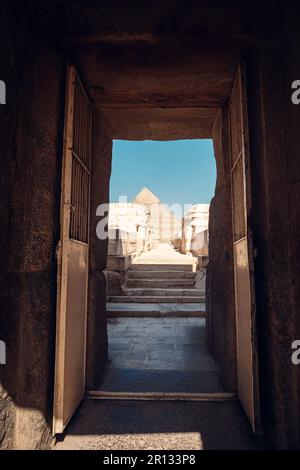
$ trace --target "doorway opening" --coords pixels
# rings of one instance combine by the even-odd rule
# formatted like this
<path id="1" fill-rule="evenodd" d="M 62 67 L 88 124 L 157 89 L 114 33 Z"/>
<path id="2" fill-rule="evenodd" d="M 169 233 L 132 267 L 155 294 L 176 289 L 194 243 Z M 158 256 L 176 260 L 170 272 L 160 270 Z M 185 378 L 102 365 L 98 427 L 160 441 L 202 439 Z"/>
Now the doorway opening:
<path id="1" fill-rule="evenodd" d="M 217 365 L 207 350 L 206 339 L 206 310 L 205 306 L 206 268 L 208 263 L 209 225 L 209 206 L 214 193 L 216 181 L 216 167 L 212 139 L 194 139 L 169 141 L 127 141 L 117 140 L 113 142 L 112 174 L 110 184 L 110 199 L 108 225 L 108 250 L 106 276 L 107 282 L 108 345 L 109 362 L 98 388 L 98 393 L 154 394 L 207 394 L 222 393 L 226 391 Z"/>
<path id="2" fill-rule="evenodd" d="M 194 317 L 181 331 L 177 323 L 164 330 L 173 330 L 175 340 L 169 345 L 173 351 L 168 357 L 173 365 L 176 350 L 193 350 L 187 360 L 181 362 L 182 370 L 175 366 L 176 380 L 171 373 L 167 381 L 169 363 L 163 360 L 163 370 L 151 378 L 154 367 L 138 369 L 138 373 L 130 378 L 131 368 L 111 367 L 114 361 L 110 361 L 103 375 L 93 373 L 87 393 L 90 398 L 119 398 L 123 399 L 140 398 L 165 399 L 189 399 L 187 394 L 192 394 L 191 400 L 214 399 L 221 393 L 221 400 L 234 399 L 236 390 L 253 429 L 257 429 L 257 393 L 254 316 L 255 302 L 253 291 L 251 231 L 247 223 L 251 207 L 248 145 L 247 140 L 247 116 L 244 73 L 241 65 L 237 72 L 228 108 L 134 109 L 104 110 L 101 121 L 105 128 L 110 130 L 109 139 L 138 141 L 144 139 L 163 141 L 185 139 L 205 138 L 213 139 L 218 175 L 215 192 L 209 212 L 213 217 L 210 227 L 209 263 L 206 256 L 194 247 L 198 200 L 178 218 L 176 196 L 171 202 L 172 209 L 164 204 L 162 197 L 143 185 L 134 200 L 122 199 L 112 207 L 106 224 L 96 222 L 95 233 L 91 230 L 91 246 L 102 246 L 107 266 L 96 272 L 99 282 L 105 271 L 107 291 L 104 299 L 104 290 L 98 300 L 107 300 L 110 323 L 113 329 L 119 317 L 132 321 L 140 318 L 160 322 Z M 127 346 L 119 347 L 119 351 L 134 352 L 145 359 L 135 359 L 145 364 L 156 353 L 159 361 L 159 344 L 165 346 L 169 341 L 158 336 L 154 351 L 137 350 L 135 342 L 129 344 L 125 332 L 136 339 L 138 328 L 118 323 L 114 331 Z M 92 155 L 95 173 L 91 185 L 92 209 L 99 187 L 99 174 L 95 168 L 99 163 L 95 140 Z M 92 341 L 94 332 L 98 333 L 102 330 L 89 327 L 87 343 L 88 375 L 90 370 L 89 362 L 100 342 Z M 89 302 L 88 323 L 100 322 L 99 303 Z M 203 356 L 197 362 L 194 379 L 189 370 L 186 378 L 180 374 L 186 372 L 184 365 L 190 364 L 199 352 Z M 164 181 L 161 159 L 152 165 L 157 181 Z M 148 344 L 143 334 L 150 331 L 149 324 L 140 328 L 140 350 Z M 180 171 L 174 176 L 176 189 L 183 187 L 184 172 Z M 91 267 L 97 266 L 94 254 L 101 255 L 101 250 L 90 250 Z M 227 382 L 207 380 L 207 372 L 213 372 L 218 379 L 225 377 Z M 72 314 L 70 310 L 57 312 L 63 323 Z M 206 347 L 205 321 L 209 319 L 208 340 L 210 356 Z M 103 235 L 97 228 L 107 227 L 105 244 L 99 242 Z M 106 359 L 106 342 L 105 349 L 96 358 L 102 369 L 101 358 Z M 93 280 L 89 270 L 89 292 L 95 293 Z M 189 338 L 189 342 L 177 345 L 178 336 Z M 195 318 L 203 321 L 196 326 L 199 335 L 193 335 Z M 183 151 L 181 159 L 188 169 L 187 154 Z M 180 389 L 189 379 L 191 383 L 187 392 Z M 208 235 L 201 237 L 202 249 L 208 241 Z M 159 383 L 159 388 L 149 391 L 149 384 Z M 111 156 L 109 143 L 107 159 L 109 165 Z M 127 176 L 128 181 L 136 180 L 132 173 Z M 205 379 L 199 380 L 200 372 L 205 372 Z M 191 304 L 197 304 L 191 316 Z M 140 162 L 146 156 L 140 151 Z M 174 153 L 169 168 L 173 169 Z M 107 330 L 106 314 L 103 329 Z M 64 425 L 71 416 L 70 412 L 64 421 Z M 157 326 L 156 330 L 160 335 L 162 328 Z M 239 380 L 236 384 L 236 364 Z M 120 220 L 125 216 L 125 222 L 120 225 Z M 199 266 L 204 272 L 199 277 Z M 84 391 L 80 390 L 79 403 Z M 74 205 L 68 203 L 69 212 Z M 201 309 L 206 297 L 207 305 Z M 154 337 L 155 331 L 150 334 L 150 340 Z M 196 341 L 196 347 L 191 340 L 192 336 Z M 212 358 L 217 360 L 219 371 Z M 96 216 L 101 216 L 96 206 Z M 194 166 L 190 173 L 196 174 Z M 247 295 L 247 303 L 242 302 Z M 247 368 L 242 367 L 247 360 Z M 163 350 L 164 358 L 168 351 Z"/>

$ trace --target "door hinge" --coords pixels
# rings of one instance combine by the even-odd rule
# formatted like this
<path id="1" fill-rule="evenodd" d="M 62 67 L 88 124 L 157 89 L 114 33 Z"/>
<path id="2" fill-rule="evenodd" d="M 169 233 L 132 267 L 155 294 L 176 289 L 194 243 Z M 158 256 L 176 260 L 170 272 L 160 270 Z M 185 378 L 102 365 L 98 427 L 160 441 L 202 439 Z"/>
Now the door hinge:
<path id="1" fill-rule="evenodd" d="M 62 254 L 62 246 L 61 241 L 59 241 L 56 247 L 56 249 L 55 256 L 58 264 L 61 264 Z"/>

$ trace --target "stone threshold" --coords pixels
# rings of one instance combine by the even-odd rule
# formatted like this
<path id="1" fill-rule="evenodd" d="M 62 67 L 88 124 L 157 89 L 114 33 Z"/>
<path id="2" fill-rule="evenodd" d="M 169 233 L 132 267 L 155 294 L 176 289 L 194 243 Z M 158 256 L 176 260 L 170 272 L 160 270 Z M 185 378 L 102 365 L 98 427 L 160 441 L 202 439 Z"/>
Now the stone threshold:
<path id="1" fill-rule="evenodd" d="M 116 296 L 114 295 L 107 296 L 107 303 L 116 303 L 125 304 L 123 303 L 132 304 L 174 304 L 183 305 L 188 303 L 193 304 L 205 304 L 207 298 L 199 296 L 186 296 L 185 298 L 178 296 L 147 296 L 143 295 L 139 296 L 120 295 Z"/>
<path id="2" fill-rule="evenodd" d="M 193 317 L 206 318 L 205 304 L 189 303 L 185 304 L 167 303 L 140 303 L 142 304 L 134 303 L 119 303 L 107 302 L 107 314 L 108 318 L 117 317 L 163 317 Z"/>
<path id="3" fill-rule="evenodd" d="M 134 311 L 130 312 L 122 311 L 107 311 L 107 318 L 142 318 L 147 317 L 152 318 L 167 318 L 171 317 L 182 318 L 190 318 L 188 317 L 197 318 L 206 318 L 207 315 L 205 311 L 197 312 L 189 311 L 191 312 L 170 312 L 148 311 Z"/>
<path id="4" fill-rule="evenodd" d="M 175 392 L 116 392 L 100 390 L 91 390 L 86 392 L 86 398 L 89 399 L 114 400 L 130 400 L 153 401 L 197 401 L 212 402 L 237 401 L 237 397 L 236 393 L 229 392 L 207 393 L 197 393 Z"/>

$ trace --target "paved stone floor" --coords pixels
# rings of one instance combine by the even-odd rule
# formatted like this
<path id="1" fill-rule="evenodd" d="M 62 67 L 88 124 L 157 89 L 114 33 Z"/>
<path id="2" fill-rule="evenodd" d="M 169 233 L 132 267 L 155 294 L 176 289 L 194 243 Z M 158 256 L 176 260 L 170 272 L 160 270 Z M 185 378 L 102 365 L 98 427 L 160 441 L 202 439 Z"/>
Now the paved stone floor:
<path id="1" fill-rule="evenodd" d="M 65 433 L 56 444 L 55 450 L 218 450 L 254 450 L 266 448 L 264 444 L 256 439 L 252 433 L 248 422 L 238 401 L 214 402 L 109 400 L 86 399 L 75 414 Z M 109 320 L 109 339 L 111 360 L 99 389 L 114 391 L 218 391 L 222 390 L 216 365 L 207 352 L 205 346 L 205 320 L 200 318 L 124 318 Z"/>
<path id="2" fill-rule="evenodd" d="M 133 262 L 136 264 L 146 264 L 149 262 L 161 263 L 174 264 L 178 263 L 181 264 L 191 264 L 196 263 L 197 259 L 192 256 L 182 254 L 177 251 L 172 244 L 168 243 L 160 243 L 158 246 L 148 251 L 141 253 Z"/>
<path id="3" fill-rule="evenodd" d="M 238 402 L 145 402 L 101 400 L 85 400 L 67 428 L 67 432 L 55 446 L 55 450 L 77 449 L 82 450 L 206 450 L 256 450 L 266 448 L 264 444 L 256 439 L 253 435 L 243 412 Z"/>
<path id="4" fill-rule="evenodd" d="M 220 392 L 224 391 L 216 364 L 211 356 L 207 353 L 205 342 L 205 318 L 115 318 L 108 321 L 109 352 L 110 360 L 98 389 L 107 391 L 158 392 Z"/>

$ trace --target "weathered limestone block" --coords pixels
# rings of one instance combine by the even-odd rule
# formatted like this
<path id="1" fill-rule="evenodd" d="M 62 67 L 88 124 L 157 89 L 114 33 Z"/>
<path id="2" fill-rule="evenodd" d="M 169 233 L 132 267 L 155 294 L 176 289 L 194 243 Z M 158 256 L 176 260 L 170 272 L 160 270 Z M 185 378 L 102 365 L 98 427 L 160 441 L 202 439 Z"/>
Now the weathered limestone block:
<path id="1" fill-rule="evenodd" d="M 124 283 L 125 277 L 125 273 L 123 272 L 111 271 L 106 270 L 104 273 L 106 281 L 106 292 L 107 296 L 112 295 L 122 295 L 123 291 L 122 290 L 122 284 Z"/>
<path id="2" fill-rule="evenodd" d="M 205 290 L 206 282 L 206 270 L 205 268 L 201 268 L 196 274 L 195 279 L 195 287 L 196 289 Z"/>
<path id="3" fill-rule="evenodd" d="M 9 395 L 0 384 L 0 449 L 9 449 L 13 448 L 14 442 L 14 434 L 15 424 L 14 426 L 15 418 L 15 411 L 14 404 L 12 400 Z"/>
<path id="4" fill-rule="evenodd" d="M 109 271 L 114 271 L 123 272 L 127 270 L 130 266 L 131 264 L 131 256 L 113 256 L 109 255 L 107 256 L 107 260 L 106 269 Z"/>

